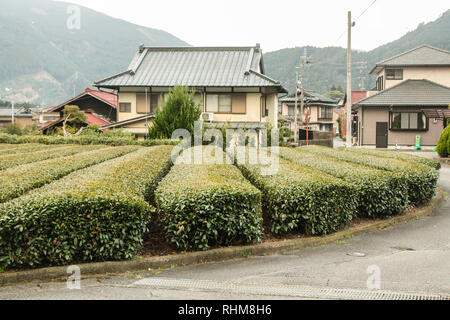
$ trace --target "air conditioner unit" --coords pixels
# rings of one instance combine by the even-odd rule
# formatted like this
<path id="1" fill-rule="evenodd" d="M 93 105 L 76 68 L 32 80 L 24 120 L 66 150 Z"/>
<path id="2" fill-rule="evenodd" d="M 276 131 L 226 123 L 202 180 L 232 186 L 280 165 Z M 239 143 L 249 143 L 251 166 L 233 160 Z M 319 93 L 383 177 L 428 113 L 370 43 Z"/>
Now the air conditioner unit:
<path id="1" fill-rule="evenodd" d="M 214 113 L 203 113 L 202 116 L 203 121 L 209 122 L 213 122 L 214 120 Z"/>

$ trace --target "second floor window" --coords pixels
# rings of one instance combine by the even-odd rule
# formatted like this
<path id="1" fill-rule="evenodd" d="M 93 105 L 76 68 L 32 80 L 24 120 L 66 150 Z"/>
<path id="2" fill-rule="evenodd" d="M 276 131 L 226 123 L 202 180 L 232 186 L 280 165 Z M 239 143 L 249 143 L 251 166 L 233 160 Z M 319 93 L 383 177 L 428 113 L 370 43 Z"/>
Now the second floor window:
<path id="1" fill-rule="evenodd" d="M 126 113 L 130 113 L 131 111 L 131 103 L 119 103 L 119 112 Z"/>
<path id="2" fill-rule="evenodd" d="M 389 80 L 403 80 L 403 70 L 401 69 L 387 69 L 386 72 L 386 79 Z"/>
<path id="3" fill-rule="evenodd" d="M 206 112 L 217 113 L 242 114 L 246 113 L 246 94 L 208 94 L 206 97 Z"/>
<path id="4" fill-rule="evenodd" d="M 319 119 L 332 119 L 333 117 L 333 111 L 331 107 L 329 107 L 321 106 L 319 112 Z"/>

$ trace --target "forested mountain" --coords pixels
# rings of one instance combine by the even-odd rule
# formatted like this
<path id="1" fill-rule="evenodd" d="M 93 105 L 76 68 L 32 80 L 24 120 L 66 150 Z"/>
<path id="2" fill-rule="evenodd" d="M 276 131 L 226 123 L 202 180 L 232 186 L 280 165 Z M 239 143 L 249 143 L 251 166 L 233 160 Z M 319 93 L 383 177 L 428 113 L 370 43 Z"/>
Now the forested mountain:
<path id="1" fill-rule="evenodd" d="M 189 45 L 165 31 L 138 26 L 106 15 L 84 7 L 80 7 L 79 29 L 73 19 L 76 12 L 70 3 L 59 2 L 48 0 L 0 0 L 0 99 L 46 104 L 57 104 L 90 86 L 95 81 L 124 70 L 140 44 L 153 45 Z M 367 61 L 363 86 L 366 90 L 373 86 L 373 79 L 367 75 L 372 66 L 377 62 L 424 44 L 450 50 L 450 9 L 434 22 L 420 25 L 417 29 L 399 39 L 368 52 L 353 51 L 353 88 L 359 88 L 359 75 L 358 62 Z M 332 85 L 346 87 L 346 49 L 337 47 L 319 48 L 307 47 L 312 64 L 307 66 L 305 83 L 306 89 L 322 93 L 328 92 Z M 295 85 L 295 69 L 305 48 L 299 47 L 270 52 L 265 54 L 266 73 L 273 78 L 279 80 L 292 92 Z M 12 88 L 15 93 L 7 92 L 3 88 Z"/>
<path id="2" fill-rule="evenodd" d="M 79 22 L 76 18 L 77 13 L 72 4 L 47 0 L 0 0 L 0 98 L 4 99 L 13 98 L 18 101 L 42 102 L 48 104 L 58 103 L 89 86 L 95 81 L 121 71 L 128 66 L 130 60 L 140 44 L 153 45 L 187 45 L 185 42 L 164 31 L 139 26 L 106 15 L 84 7 L 80 7 Z M 7 94 L 5 87 L 14 89 L 15 95 Z"/>
<path id="3" fill-rule="evenodd" d="M 408 33 L 404 36 L 397 40 L 379 47 L 369 52 L 352 51 L 352 67 L 353 79 L 352 84 L 356 91 L 359 88 L 360 78 L 359 62 L 367 62 L 367 67 L 364 71 L 363 88 L 368 90 L 374 86 L 374 78 L 368 75 L 373 66 L 378 62 L 419 46 L 425 44 L 450 51 L 450 9 L 437 20 L 426 24 L 419 25 L 417 29 Z M 346 49 L 335 47 L 320 48 L 310 47 L 306 47 L 308 55 L 312 63 L 306 69 L 305 85 L 307 89 L 323 93 L 328 92 L 332 85 L 339 86 L 345 89 L 346 85 L 346 74 L 347 62 Z M 295 67 L 300 63 L 300 57 L 303 56 L 305 47 L 297 47 L 266 53 L 264 57 L 266 68 L 266 73 L 271 77 L 280 81 L 292 92 L 295 87 Z"/>

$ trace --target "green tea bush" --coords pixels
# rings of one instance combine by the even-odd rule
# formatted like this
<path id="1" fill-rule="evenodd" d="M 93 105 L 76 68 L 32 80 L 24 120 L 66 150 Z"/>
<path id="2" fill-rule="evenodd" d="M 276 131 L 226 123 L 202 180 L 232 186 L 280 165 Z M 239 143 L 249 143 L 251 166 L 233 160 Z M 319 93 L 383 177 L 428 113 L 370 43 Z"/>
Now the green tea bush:
<path id="1" fill-rule="evenodd" d="M 441 169 L 441 163 L 438 161 L 408 154 L 401 152 L 390 151 L 378 150 L 359 148 L 353 148 L 348 151 L 357 153 L 362 154 L 377 156 L 384 158 L 394 159 L 406 161 L 410 162 L 423 164 L 431 167 L 437 170 Z"/>
<path id="2" fill-rule="evenodd" d="M 0 170 L 4 170 L 10 168 L 29 163 L 32 163 L 41 161 L 69 156 L 79 153 L 99 149 L 103 146 L 62 146 L 64 147 L 48 148 L 44 147 L 39 151 L 18 154 L 0 155 Z"/>
<path id="3" fill-rule="evenodd" d="M 324 173 L 307 167 L 298 165 L 280 158 L 278 172 L 273 175 L 261 175 L 262 165 L 238 165 L 245 177 L 263 192 L 263 205 L 264 217 L 271 226 L 271 232 L 276 235 L 282 235 L 296 232 L 300 232 L 309 235 L 324 235 L 332 233 L 347 225 L 356 215 L 358 198 L 356 190 L 353 185 Z"/>
<path id="4" fill-rule="evenodd" d="M 2 171 L 0 171 L 0 203 L 7 201 L 20 196 L 26 192 L 44 185 L 58 179 L 75 171 L 81 169 L 124 155 L 135 150 L 139 147 L 129 146 L 123 147 L 113 147 L 96 150 L 62 158 L 52 159 L 40 162 L 27 164 Z"/>
<path id="5" fill-rule="evenodd" d="M 361 154 L 345 150 L 333 149 L 317 146 L 312 146 L 300 148 L 311 152 L 327 156 L 344 161 L 354 163 L 373 168 L 393 172 L 403 179 L 408 186 L 408 199 L 410 204 L 416 206 L 424 203 L 432 199 L 435 194 L 437 183 L 439 176 L 439 172 L 431 167 L 418 163 L 409 162 L 393 159 L 383 158 L 376 156 Z"/>
<path id="6" fill-rule="evenodd" d="M 341 161 L 328 157 L 308 152 L 303 150 L 288 148 L 280 148 L 280 156 L 294 163 L 316 169 L 346 181 L 354 186 L 358 194 L 358 216 L 376 218 L 390 216 L 398 213 L 407 208 L 408 200 L 408 185 L 394 173 L 382 170 L 373 169 L 356 164 Z"/>
<path id="7" fill-rule="evenodd" d="M 137 252 L 142 244 L 149 220 L 155 209 L 144 200 L 149 183 L 166 171 L 171 162 L 170 157 L 171 147 L 144 148 L 132 153 L 74 173 L 62 179 L 34 191 L 27 195 L 0 205 L 0 265 L 6 268 L 34 267 L 96 261 L 131 259 Z"/>
<path id="8" fill-rule="evenodd" d="M 44 149 L 48 150 L 52 150 L 54 148 L 59 148 L 62 146 L 51 146 L 39 144 L 23 144 L 19 145 L 15 144 L 1 144 L 0 147 L 0 156 L 25 153 L 34 152 L 40 151 Z"/>
<path id="9" fill-rule="evenodd" d="M 167 241 L 178 249 L 195 249 L 206 250 L 214 246 L 251 243 L 259 241 L 262 235 L 261 198 L 261 193 L 246 180 L 234 165 L 199 165 L 177 164 L 160 184 L 155 194 L 161 222 L 166 234 Z"/>
<path id="10" fill-rule="evenodd" d="M 0 143 L 9 144 L 23 144 L 34 143 L 51 145 L 60 144 L 98 145 L 122 146 L 127 145 L 154 146 L 159 145 L 177 145 L 180 141 L 166 139 L 146 140 L 137 140 L 133 137 L 124 136 L 108 135 L 99 134 L 95 135 L 90 134 L 86 135 L 66 137 L 60 136 L 32 135 L 22 136 L 3 134 L 0 133 Z"/>

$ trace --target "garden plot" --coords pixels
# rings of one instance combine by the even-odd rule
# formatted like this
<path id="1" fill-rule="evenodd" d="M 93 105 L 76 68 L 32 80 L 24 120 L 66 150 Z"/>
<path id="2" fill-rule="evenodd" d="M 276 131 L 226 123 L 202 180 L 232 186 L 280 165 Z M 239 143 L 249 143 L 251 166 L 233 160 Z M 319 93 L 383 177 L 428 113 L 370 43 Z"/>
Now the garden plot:
<path id="1" fill-rule="evenodd" d="M 171 163 L 170 155 L 172 147 L 162 146 L 163 147 L 143 148 L 124 156 L 78 171 L 19 198 L 0 205 L 0 265 L 7 267 L 35 267 L 49 265 L 63 265 L 69 263 L 78 262 L 130 259 L 135 255 L 142 244 L 149 220 L 154 208 L 146 202 L 145 198 L 160 178 L 169 170 Z M 105 153 L 110 149 L 99 151 Z"/>
<path id="2" fill-rule="evenodd" d="M 3 170 L 25 164 L 30 163 L 42 161 L 49 159 L 59 158 L 73 155 L 78 153 L 96 150 L 103 148 L 102 146 L 76 146 L 50 147 L 51 148 L 41 146 L 41 150 L 39 151 L 29 152 L 17 154 L 0 155 L 0 170 Z"/>
<path id="3" fill-rule="evenodd" d="M 364 154 L 338 149 L 333 149 L 317 146 L 299 148 L 317 154 L 331 157 L 335 159 L 358 164 L 372 168 L 389 171 L 394 173 L 404 181 L 408 187 L 408 197 L 410 204 L 416 206 L 431 200 L 435 194 L 437 183 L 439 176 L 439 172 L 431 167 L 415 162 L 411 162 Z"/>
<path id="4" fill-rule="evenodd" d="M 166 236 L 167 241 L 179 249 L 195 249 L 206 250 L 213 246 L 251 243 L 259 241 L 262 235 L 261 198 L 261 193 L 246 180 L 235 166 L 224 164 L 195 165 L 191 164 L 177 164 L 161 183 L 155 193 L 155 197 L 160 217 Z"/>
<path id="5" fill-rule="evenodd" d="M 5 170 L 0 172 L 0 203 L 16 198 L 29 191 L 56 180 L 77 170 L 100 163 L 107 160 L 121 156 L 136 150 L 139 147 L 129 146 L 127 147 L 111 147 L 77 154 L 77 155 L 31 163 Z"/>
<path id="6" fill-rule="evenodd" d="M 403 180 L 393 173 L 383 170 L 379 170 L 347 162 L 341 161 L 325 156 L 308 152 L 309 151 L 289 148 L 280 148 L 280 156 L 294 163 L 316 169 L 346 181 L 354 185 L 359 195 L 358 202 L 358 216 L 363 217 L 370 217 L 374 218 L 390 216 L 398 213 L 405 209 L 408 203 L 408 187 Z"/>
<path id="7" fill-rule="evenodd" d="M 271 232 L 277 235 L 282 235 L 295 232 L 310 235 L 324 235 L 337 231 L 349 223 L 356 215 L 358 204 L 357 192 L 355 186 L 351 184 L 322 172 L 284 160 L 280 158 L 278 172 L 274 175 L 261 175 L 261 165 L 238 165 L 245 177 L 261 190 L 263 197 L 263 204 L 264 216 L 271 225 Z"/>

